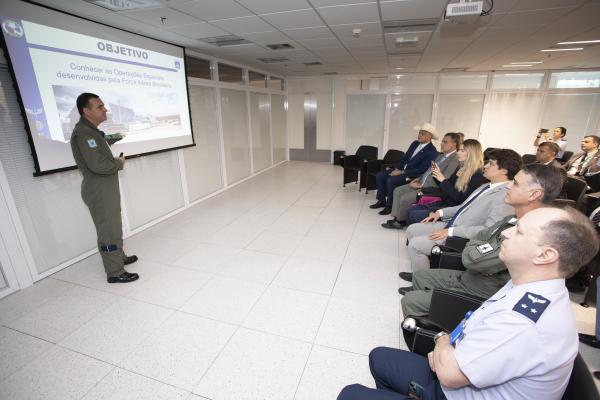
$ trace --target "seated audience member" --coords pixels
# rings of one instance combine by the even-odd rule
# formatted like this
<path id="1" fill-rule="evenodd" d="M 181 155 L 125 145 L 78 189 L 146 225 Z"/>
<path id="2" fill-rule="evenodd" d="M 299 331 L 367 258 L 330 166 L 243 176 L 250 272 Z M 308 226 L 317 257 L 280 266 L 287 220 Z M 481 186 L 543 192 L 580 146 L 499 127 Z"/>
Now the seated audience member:
<path id="1" fill-rule="evenodd" d="M 561 159 L 563 156 L 566 149 L 568 143 L 564 138 L 566 134 L 567 130 L 565 127 L 557 127 L 553 129 L 553 134 L 551 137 L 548 130 L 542 129 L 539 130 L 533 143 L 534 146 L 538 147 L 542 143 L 549 142 L 557 144 L 560 150 L 557 153 L 556 158 Z"/>
<path id="2" fill-rule="evenodd" d="M 565 279 L 590 260 L 598 249 L 598 238 L 592 225 L 584 215 L 573 209 L 541 208 L 527 213 L 516 226 L 505 230 L 500 257 L 508 269 L 511 280 L 454 330 L 452 337 L 445 333 L 436 337 L 434 350 L 425 357 L 402 350 L 381 347 L 372 350 L 369 356 L 369 365 L 377 390 L 356 384 L 345 387 L 338 396 L 338 400 L 431 399 L 496 399 L 527 400 L 531 399 L 560 400 L 567 387 L 578 347 L 575 318 L 565 285 Z"/>
<path id="3" fill-rule="evenodd" d="M 559 152 L 559 148 L 557 144 L 552 142 L 542 142 L 538 147 L 536 153 L 536 162 L 540 164 L 549 165 L 564 170 L 564 166 L 556 160 L 556 156 Z"/>
<path id="4" fill-rule="evenodd" d="M 506 267 L 499 257 L 503 231 L 515 225 L 517 221 L 529 212 L 542 207 L 549 206 L 560 193 L 565 177 L 564 171 L 551 166 L 539 164 L 531 164 L 523 167 L 508 186 L 505 202 L 514 207 L 515 214 L 507 217 L 493 225 L 477 233 L 467 244 L 462 253 L 462 259 L 465 271 L 439 269 L 431 269 L 416 271 L 412 277 L 413 286 L 409 288 L 400 288 L 399 292 L 406 295 L 400 300 L 404 316 L 425 316 L 429 314 L 432 292 L 436 288 L 445 288 L 479 296 L 483 298 L 488 298 L 506 284 L 510 278 Z"/>
<path id="5" fill-rule="evenodd" d="M 586 135 L 581 142 L 581 148 L 582 152 L 575 155 L 569 160 L 565 166 L 568 175 L 573 176 L 583 176 L 587 174 L 594 174 L 600 172 L 600 153 L 597 151 L 600 144 L 600 137 L 593 135 Z"/>
<path id="6" fill-rule="evenodd" d="M 408 226 L 414 223 L 418 223 L 428 216 L 430 212 L 435 211 L 441 208 L 454 206 L 462 203 L 477 188 L 486 181 L 483 175 L 483 154 L 481 146 L 477 140 L 471 139 L 467 139 L 456 154 L 461 166 L 456 173 L 447 178 L 439 171 L 434 172 L 434 178 L 438 184 L 439 194 L 442 200 L 438 202 L 431 203 L 424 205 L 413 205 L 407 210 L 406 217 L 406 225 Z"/>
<path id="7" fill-rule="evenodd" d="M 421 175 L 429 168 L 431 163 L 438 155 L 436 148 L 431 141 L 437 139 L 435 127 L 426 122 L 422 127 L 417 127 L 418 131 L 418 135 L 417 140 L 412 143 L 403 158 L 397 163 L 393 169 L 387 169 L 379 172 L 376 176 L 377 196 L 377 203 L 371 205 L 370 208 L 375 209 L 385 207 L 379 214 L 384 215 L 390 214 L 391 210 L 394 189 L 398 186 L 406 184 L 409 178 Z"/>
<path id="8" fill-rule="evenodd" d="M 499 149 L 490 153 L 488 161 L 484 167 L 484 175 L 490 182 L 479 187 L 460 205 L 441 209 L 432 213 L 420 223 L 409 226 L 407 230 L 408 252 L 413 272 L 419 270 L 428 268 L 431 248 L 436 244 L 444 244 L 447 237 L 454 236 L 470 239 L 474 235 L 481 230 L 492 225 L 507 216 L 513 213 L 513 208 L 504 202 L 508 182 L 512 179 L 521 168 L 522 162 L 521 157 L 511 149 Z"/>
<path id="9" fill-rule="evenodd" d="M 382 225 L 383 227 L 399 229 L 403 228 L 407 209 L 416 201 L 418 192 L 431 193 L 439 191 L 438 185 L 434 179 L 434 170 L 447 175 L 454 174 L 459 165 L 456 151 L 461 143 L 461 137 L 456 133 L 448 133 L 442 138 L 441 147 L 442 154 L 438 156 L 429 169 L 418 178 L 416 178 L 406 185 L 396 187 L 393 193 L 392 214 L 395 218 Z"/>

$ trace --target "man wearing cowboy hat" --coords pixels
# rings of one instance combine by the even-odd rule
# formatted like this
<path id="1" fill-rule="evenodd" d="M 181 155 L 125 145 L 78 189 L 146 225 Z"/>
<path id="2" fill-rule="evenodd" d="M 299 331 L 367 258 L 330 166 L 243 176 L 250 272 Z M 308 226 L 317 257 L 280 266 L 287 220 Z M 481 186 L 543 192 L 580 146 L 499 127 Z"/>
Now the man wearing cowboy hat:
<path id="1" fill-rule="evenodd" d="M 409 147 L 404 157 L 394 166 L 381 171 L 376 175 L 377 193 L 377 202 L 369 207 L 373 209 L 385 208 L 378 213 L 384 215 L 390 214 L 392 205 L 394 189 L 398 186 L 406 184 L 412 178 L 422 175 L 430 166 L 432 161 L 436 158 L 438 154 L 437 150 L 431 141 L 437 138 L 437 132 L 434 126 L 429 123 L 426 123 L 421 126 L 414 127 L 418 132 L 418 137 Z"/>

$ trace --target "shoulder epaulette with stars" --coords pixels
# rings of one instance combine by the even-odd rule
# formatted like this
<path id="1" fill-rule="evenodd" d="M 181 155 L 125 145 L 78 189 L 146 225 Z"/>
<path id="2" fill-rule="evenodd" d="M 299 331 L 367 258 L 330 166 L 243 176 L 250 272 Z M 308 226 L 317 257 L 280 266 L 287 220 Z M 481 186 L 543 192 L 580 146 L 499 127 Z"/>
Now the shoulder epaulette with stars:
<path id="1" fill-rule="evenodd" d="M 548 306 L 551 301 L 544 297 L 530 292 L 526 292 L 524 296 L 517 302 L 513 308 L 513 311 L 523 315 L 531 320 L 535 323 L 539 318 Z"/>

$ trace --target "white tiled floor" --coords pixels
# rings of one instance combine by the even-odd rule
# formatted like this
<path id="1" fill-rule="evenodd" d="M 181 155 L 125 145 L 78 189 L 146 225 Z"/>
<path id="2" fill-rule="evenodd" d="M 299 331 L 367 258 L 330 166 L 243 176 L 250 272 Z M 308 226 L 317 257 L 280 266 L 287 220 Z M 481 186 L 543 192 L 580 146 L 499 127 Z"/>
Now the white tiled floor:
<path id="1" fill-rule="evenodd" d="M 344 385 L 355 383 L 374 385 L 368 369 L 367 353 L 375 346 L 406 347 L 398 332 L 401 317 L 397 287 L 408 283 L 399 281 L 398 271 L 410 270 L 405 258 L 404 233 L 382 229 L 379 224 L 386 219 L 367 207 L 374 201 L 374 191 L 366 196 L 353 184 L 341 188 L 341 169 L 327 164 L 291 162 L 266 172 L 126 240 L 126 251 L 141 258 L 128 269 L 141 275 L 140 281 L 124 285 L 107 284 L 98 254 L 93 256 L 0 301 L 0 399 L 205 400 L 267 400 L 271 399 L 320 400 L 334 399 Z"/>
<path id="2" fill-rule="evenodd" d="M 355 184 L 341 188 L 341 169 L 327 164 L 292 162 L 277 167 L 126 240 L 125 249 L 141 259 L 128 269 L 141 275 L 140 281 L 124 285 L 107 285 L 99 256 L 95 255 L 0 301 L 0 399 L 147 399 L 202 400 L 334 399 L 344 385 L 357 382 L 373 386 L 368 367 L 367 353 L 376 345 L 404 346 L 399 336 L 398 270 L 406 265 L 400 258 L 402 233 L 385 231 L 378 226 L 384 219 L 368 208 L 375 195 L 359 193 Z"/>

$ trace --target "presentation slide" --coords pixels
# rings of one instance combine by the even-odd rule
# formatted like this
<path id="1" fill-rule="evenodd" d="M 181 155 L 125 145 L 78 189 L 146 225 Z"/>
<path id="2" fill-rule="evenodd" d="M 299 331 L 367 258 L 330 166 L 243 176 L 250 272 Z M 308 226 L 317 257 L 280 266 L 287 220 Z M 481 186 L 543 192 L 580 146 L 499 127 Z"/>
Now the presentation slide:
<path id="1" fill-rule="evenodd" d="M 11 16 L 1 16 L 0 21 L 6 46 L 25 111 L 37 159 L 37 174 L 65 168 L 75 165 L 71 152 L 69 141 L 74 127 L 80 118 L 76 105 L 76 97 L 83 92 L 91 92 L 99 95 L 108 110 L 107 120 L 98 127 L 107 134 L 121 134 L 125 137 L 111 147 L 115 156 L 121 152 L 128 156 L 193 145 L 184 62 L 183 48 L 173 46 L 179 56 L 132 45 L 125 41 L 121 42 L 73 32 Z M 64 18 L 75 18 L 65 14 Z"/>

